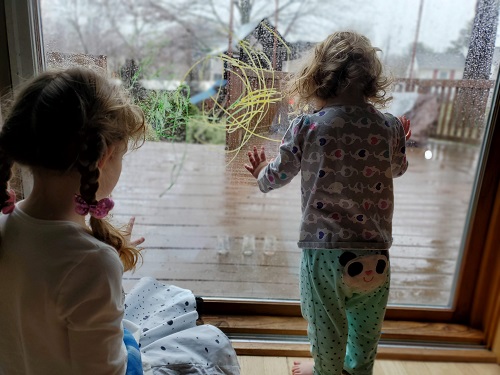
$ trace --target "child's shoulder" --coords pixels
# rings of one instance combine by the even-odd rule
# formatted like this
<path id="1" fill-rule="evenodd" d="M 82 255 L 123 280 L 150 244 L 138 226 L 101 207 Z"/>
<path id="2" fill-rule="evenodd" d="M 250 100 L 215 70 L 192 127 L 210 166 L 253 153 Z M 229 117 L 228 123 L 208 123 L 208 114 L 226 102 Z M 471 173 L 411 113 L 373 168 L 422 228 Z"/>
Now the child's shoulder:
<path id="1" fill-rule="evenodd" d="M 314 113 L 309 116 L 312 121 L 328 121 L 337 118 L 342 118 L 348 120 L 358 119 L 365 118 L 383 118 L 385 114 L 383 114 L 374 107 L 370 105 L 363 106 L 359 105 L 335 105 L 333 106 L 325 107 Z"/>
<path id="2" fill-rule="evenodd" d="M 97 239 L 85 231 L 79 234 L 75 231 L 75 236 L 71 238 L 72 240 L 68 241 L 68 245 L 71 245 L 73 249 L 73 262 L 79 269 L 90 269 L 90 268 L 104 272 L 114 272 L 113 269 L 117 272 L 122 272 L 123 270 L 122 264 L 118 252 L 111 246 Z"/>
<path id="3" fill-rule="evenodd" d="M 47 236 L 47 242 L 55 248 L 58 247 L 57 253 L 68 253 L 68 257 L 74 259 L 75 262 L 83 262 L 87 263 L 98 262 L 113 263 L 120 262 L 117 251 L 111 246 L 99 240 L 81 226 L 75 223 L 69 222 L 61 222 L 61 224 L 53 226 L 53 232 Z"/>
<path id="4" fill-rule="evenodd" d="M 381 114 L 384 116 L 386 122 L 392 126 L 397 126 L 402 125 L 398 117 L 388 112 L 385 112 Z"/>

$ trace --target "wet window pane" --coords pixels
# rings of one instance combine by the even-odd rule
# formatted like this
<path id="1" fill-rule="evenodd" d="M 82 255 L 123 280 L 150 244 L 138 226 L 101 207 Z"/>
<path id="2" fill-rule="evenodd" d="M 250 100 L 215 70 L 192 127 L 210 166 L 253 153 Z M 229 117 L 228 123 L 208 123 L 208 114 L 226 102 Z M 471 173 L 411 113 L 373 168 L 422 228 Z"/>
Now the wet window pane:
<path id="1" fill-rule="evenodd" d="M 143 276 L 151 276 L 192 290 L 200 296 L 298 300 L 300 197 L 300 178 L 278 191 L 262 194 L 243 165 L 250 145 L 264 145 L 272 158 L 276 154 L 281 138 L 294 115 L 289 101 L 281 95 L 280 85 L 301 56 L 331 32 L 348 28 L 366 35 L 378 48 L 387 73 L 394 79 L 393 101 L 385 111 L 411 118 L 414 131 L 408 153 L 410 167 L 406 175 L 395 180 L 394 242 L 391 249 L 392 275 L 390 305 L 451 306 L 474 191 L 500 57 L 496 44 L 498 9 L 494 0 L 444 0 L 437 2 L 414 0 L 365 2 L 360 0 L 318 1 L 235 1 L 231 12 L 230 1 L 201 1 L 159 0 L 148 2 L 128 0 L 42 0 L 43 36 L 47 68 L 84 65 L 106 70 L 118 83 L 127 87 L 145 112 L 152 129 L 149 140 L 141 149 L 126 156 L 122 177 L 113 195 L 117 202 L 114 220 L 121 224 L 136 215 L 136 234 L 146 236 L 143 266 L 124 276 L 126 288 Z"/>

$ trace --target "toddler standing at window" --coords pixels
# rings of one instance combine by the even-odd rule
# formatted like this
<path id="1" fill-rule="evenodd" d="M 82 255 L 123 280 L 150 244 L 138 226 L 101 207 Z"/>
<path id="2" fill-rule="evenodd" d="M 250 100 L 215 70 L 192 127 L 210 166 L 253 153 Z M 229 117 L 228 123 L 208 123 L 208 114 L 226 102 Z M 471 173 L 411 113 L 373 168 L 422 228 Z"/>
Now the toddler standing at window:
<path id="1" fill-rule="evenodd" d="M 300 103 L 313 105 L 317 109 L 314 113 L 301 115 L 294 120 L 285 134 L 275 160 L 267 161 L 264 149 L 255 147 L 248 154 L 250 164 L 244 166 L 257 179 L 260 190 L 266 193 L 287 184 L 301 171 L 302 218 L 298 245 L 302 250 L 300 274 L 300 294 L 302 314 L 308 322 L 308 335 L 314 362 L 296 362 L 292 370 L 292 374 L 341 375 L 371 375 L 388 298 L 390 274 L 388 250 L 392 243 L 393 179 L 405 173 L 408 163 L 405 154 L 405 144 L 411 134 L 409 120 L 381 113 L 374 106 L 382 106 L 387 102 L 386 91 L 389 83 L 382 73 L 382 66 L 377 56 L 378 49 L 373 47 L 367 38 L 354 32 L 335 32 L 317 45 L 311 55 L 289 82 L 289 95 L 298 97 Z"/>

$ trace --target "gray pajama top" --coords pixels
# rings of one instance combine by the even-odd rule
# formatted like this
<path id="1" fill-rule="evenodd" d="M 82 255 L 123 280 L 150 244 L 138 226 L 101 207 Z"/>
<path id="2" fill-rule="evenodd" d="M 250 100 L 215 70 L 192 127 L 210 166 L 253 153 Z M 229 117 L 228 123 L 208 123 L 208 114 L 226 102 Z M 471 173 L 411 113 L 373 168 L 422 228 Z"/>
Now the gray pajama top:
<path id="1" fill-rule="evenodd" d="M 287 184 L 301 171 L 301 195 L 302 217 L 298 246 L 302 248 L 319 249 L 389 249 L 392 243 L 393 191 L 393 178 L 403 175 L 408 167 L 405 151 L 405 133 L 401 122 L 391 114 L 378 112 L 370 103 L 365 106 L 329 106 L 313 114 L 302 115 L 293 120 L 284 136 L 277 157 L 258 175 L 258 184 L 261 191 L 265 193 Z"/>

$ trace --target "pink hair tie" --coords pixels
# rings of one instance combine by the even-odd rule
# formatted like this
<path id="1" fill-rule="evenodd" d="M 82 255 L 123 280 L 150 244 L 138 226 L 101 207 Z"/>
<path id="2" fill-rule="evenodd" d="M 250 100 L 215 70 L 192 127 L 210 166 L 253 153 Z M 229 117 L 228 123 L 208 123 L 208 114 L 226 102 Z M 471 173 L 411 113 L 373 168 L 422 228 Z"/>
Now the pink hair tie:
<path id="1" fill-rule="evenodd" d="M 7 205 L 3 207 L 1 211 L 4 214 L 9 214 L 13 211 L 15 207 L 16 197 L 15 191 L 10 189 L 6 192 L 8 192 L 9 197 L 5 203 Z"/>
<path id="2" fill-rule="evenodd" d="M 90 205 L 83 199 L 81 195 L 75 194 L 74 200 L 76 204 L 75 211 L 77 213 L 84 216 L 88 214 L 97 219 L 101 219 L 107 216 L 110 210 L 114 207 L 114 201 L 110 198 L 104 198 L 100 200 L 94 205 Z"/>

